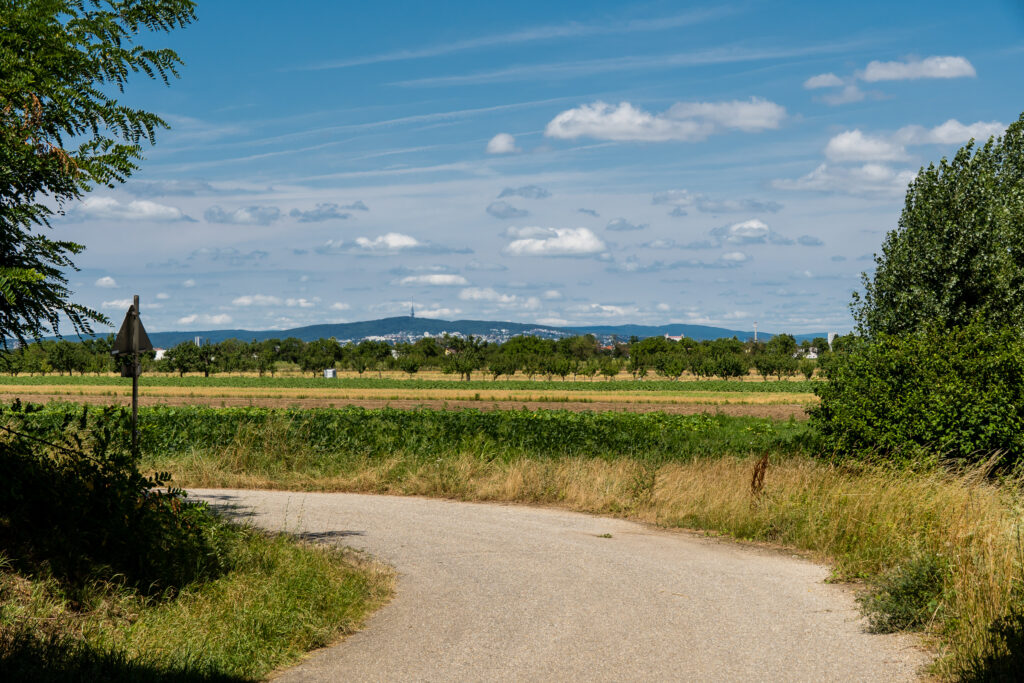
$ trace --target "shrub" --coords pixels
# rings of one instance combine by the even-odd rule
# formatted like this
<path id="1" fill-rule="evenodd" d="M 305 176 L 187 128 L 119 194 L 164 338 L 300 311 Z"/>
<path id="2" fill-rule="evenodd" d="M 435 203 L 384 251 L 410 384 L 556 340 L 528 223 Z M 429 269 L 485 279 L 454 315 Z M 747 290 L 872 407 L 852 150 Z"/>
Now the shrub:
<path id="1" fill-rule="evenodd" d="M 0 409 L 0 515 L 0 548 L 15 566 L 30 573 L 51 575 L 72 589 L 93 580 L 103 579 L 132 585 L 151 594 L 175 589 L 194 580 L 221 575 L 226 569 L 223 548 L 230 540 L 205 506 L 186 504 L 183 491 L 164 488 L 170 475 L 143 476 L 130 449 L 130 428 L 126 410 L 110 408 L 95 412 L 85 408 L 46 421 L 37 420 L 43 409 L 17 402 L 8 410 Z"/>
<path id="2" fill-rule="evenodd" d="M 893 568 L 878 579 L 874 588 L 859 599 L 868 617 L 871 632 L 886 633 L 924 628 L 939 608 L 942 595 L 944 565 L 941 558 L 933 554 L 921 554 Z"/>
<path id="3" fill-rule="evenodd" d="M 814 387 L 822 402 L 811 411 L 811 419 L 828 449 L 845 456 L 868 457 L 880 454 L 896 460 L 913 461 L 938 458 L 977 462 L 999 452 L 1003 466 L 1014 464 L 1024 451 L 1024 343 L 1015 329 L 990 329 L 977 320 L 968 326 L 899 336 L 881 335 L 872 340 L 860 339 L 850 345 L 848 352 L 835 354 L 821 367 L 829 381 Z"/>

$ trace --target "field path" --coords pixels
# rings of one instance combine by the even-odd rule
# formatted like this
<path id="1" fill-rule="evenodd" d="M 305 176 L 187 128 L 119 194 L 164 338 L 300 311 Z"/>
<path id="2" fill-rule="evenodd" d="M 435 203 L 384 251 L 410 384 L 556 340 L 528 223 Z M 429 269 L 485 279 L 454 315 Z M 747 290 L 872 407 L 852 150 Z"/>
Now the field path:
<path id="1" fill-rule="evenodd" d="M 399 575 L 396 598 L 371 618 L 365 630 L 279 674 L 279 681 L 668 681 L 691 680 L 882 681 L 911 680 L 927 658 L 910 637 L 867 635 L 849 591 L 826 583 L 827 568 L 773 551 L 623 521 L 543 508 L 352 494 L 217 490 L 197 490 L 193 495 L 234 511 L 258 525 L 363 549 L 394 565 Z"/>

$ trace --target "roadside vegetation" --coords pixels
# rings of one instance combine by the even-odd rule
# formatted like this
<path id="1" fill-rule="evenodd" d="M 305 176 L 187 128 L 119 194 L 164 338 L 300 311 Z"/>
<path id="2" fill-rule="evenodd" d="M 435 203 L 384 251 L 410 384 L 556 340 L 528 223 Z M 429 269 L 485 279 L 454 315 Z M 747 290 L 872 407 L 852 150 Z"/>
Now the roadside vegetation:
<path id="1" fill-rule="evenodd" d="M 384 493 L 551 505 L 799 548 L 833 565 L 836 580 L 860 582 L 864 608 L 874 630 L 923 630 L 939 652 L 936 672 L 947 678 L 990 678 L 1016 669 L 1024 624 L 1024 558 L 1020 539 L 1021 481 L 1013 476 L 990 477 L 993 461 L 961 469 L 900 467 L 880 458 L 872 462 L 824 457 L 814 430 L 805 423 L 723 417 L 562 413 L 558 412 L 512 413 L 367 410 L 312 411 L 187 409 L 144 410 L 143 467 L 171 473 L 180 485 Z M 72 408 L 51 407 L 37 415 L 40 429 L 59 430 L 59 413 Z"/>
<path id="2" fill-rule="evenodd" d="M 4 473 L 0 494 L 0 678 L 7 680 L 255 680 L 358 627 L 366 615 L 390 596 L 392 576 L 387 569 L 350 552 L 307 544 L 285 535 L 268 535 L 220 519 L 204 505 L 191 504 L 180 490 L 166 488 L 168 473 L 141 474 L 128 442 L 128 420 L 123 411 L 65 413 L 55 422 L 40 421 L 40 413 L 18 405 L 0 414 L 0 468 Z"/>

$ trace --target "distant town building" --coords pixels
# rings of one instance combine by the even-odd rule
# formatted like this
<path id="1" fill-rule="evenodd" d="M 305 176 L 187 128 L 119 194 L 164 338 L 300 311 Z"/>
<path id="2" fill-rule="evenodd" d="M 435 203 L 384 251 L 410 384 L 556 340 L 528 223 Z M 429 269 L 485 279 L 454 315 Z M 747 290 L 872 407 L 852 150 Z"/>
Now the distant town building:
<path id="1" fill-rule="evenodd" d="M 154 361 L 159 361 L 164 358 L 166 353 L 166 349 L 162 348 L 153 348 L 154 354 Z"/>
<path id="2" fill-rule="evenodd" d="M 684 339 L 685 335 L 674 336 L 666 333 L 664 336 L 665 339 L 672 341 L 678 342 Z"/>
<path id="3" fill-rule="evenodd" d="M 323 377 L 329 379 L 336 378 L 336 369 L 330 368 L 323 371 Z"/>

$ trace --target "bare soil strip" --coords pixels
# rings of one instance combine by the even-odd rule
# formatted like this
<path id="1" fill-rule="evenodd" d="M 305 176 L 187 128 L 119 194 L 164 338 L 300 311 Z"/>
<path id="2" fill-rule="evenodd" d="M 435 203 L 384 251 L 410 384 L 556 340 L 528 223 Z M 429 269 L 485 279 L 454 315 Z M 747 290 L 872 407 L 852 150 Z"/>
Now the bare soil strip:
<path id="1" fill-rule="evenodd" d="M 549 401 L 398 399 L 368 399 L 335 397 L 313 398 L 286 398 L 259 396 L 144 396 L 140 397 L 140 405 L 194 405 L 218 407 L 313 408 L 338 408 L 346 406 L 357 406 L 365 408 L 425 409 L 530 410 L 557 410 L 605 412 L 660 412 L 682 415 L 704 413 L 783 419 L 807 419 L 805 406 L 800 403 L 753 404 L 749 403 L 633 403 L 617 401 L 573 402 Z M 53 401 L 72 402 L 93 405 L 130 405 L 131 395 L 52 393 L 9 392 L 0 394 L 0 402 L 9 403 L 16 399 L 28 402 L 46 403 Z"/>

